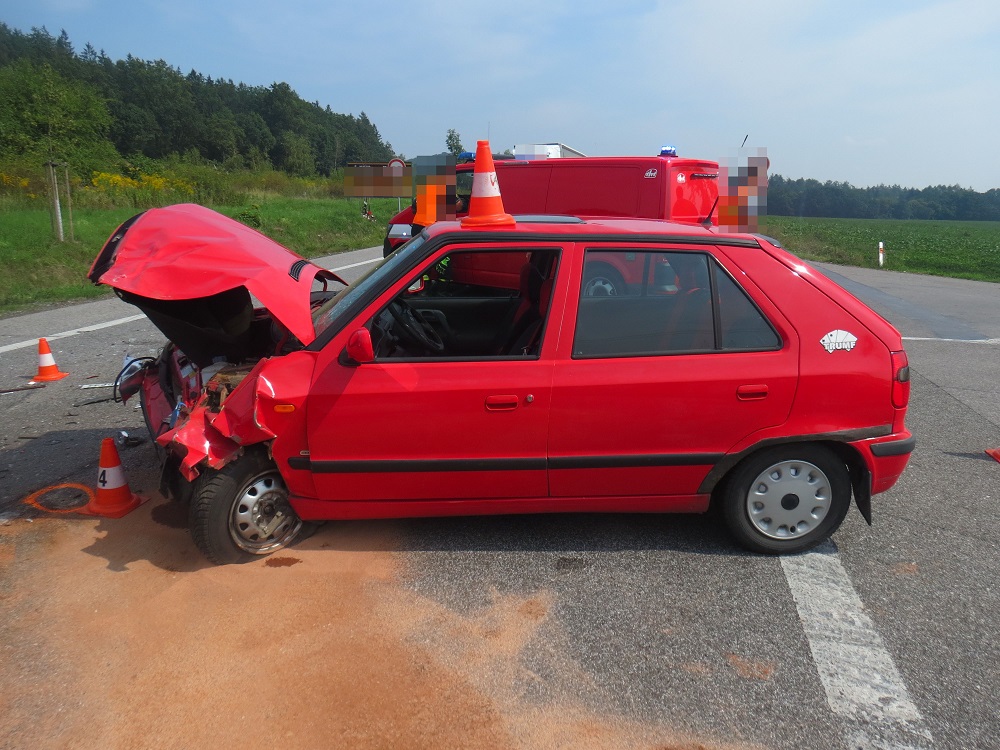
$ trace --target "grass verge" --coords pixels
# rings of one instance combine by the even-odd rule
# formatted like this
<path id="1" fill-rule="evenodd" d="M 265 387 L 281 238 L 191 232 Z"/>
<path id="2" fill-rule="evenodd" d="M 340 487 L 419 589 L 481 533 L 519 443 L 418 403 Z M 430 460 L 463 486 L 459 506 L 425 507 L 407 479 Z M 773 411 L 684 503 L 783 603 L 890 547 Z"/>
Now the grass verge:
<path id="1" fill-rule="evenodd" d="M 0 212 L 0 312 L 12 312 L 36 305 L 107 296 L 111 291 L 106 287 L 96 287 L 86 279 L 86 274 L 102 246 L 118 225 L 136 213 L 134 209 L 79 209 L 73 211 L 74 241 L 59 242 L 54 238 L 49 213 L 42 209 L 8 208 Z M 373 222 L 362 217 L 360 199 L 302 199 L 269 197 L 247 205 L 214 207 L 218 212 L 244 221 L 283 245 L 305 257 L 313 257 L 382 244 L 386 222 L 398 211 L 396 199 L 374 199 L 371 210 L 378 220 Z M 64 230 L 68 238 L 68 222 Z"/>
<path id="2" fill-rule="evenodd" d="M 885 268 L 889 270 L 989 281 L 1000 282 L 1000 222 L 831 219 L 782 217 L 769 216 L 761 220 L 760 231 L 779 240 L 783 246 L 803 259 L 872 268 L 878 267 L 878 244 L 882 240 L 885 250 Z"/>
<path id="3" fill-rule="evenodd" d="M 760 231 L 779 240 L 787 249 L 805 259 L 865 267 L 878 267 L 878 241 L 884 242 L 887 269 L 892 270 L 1000 282 L 1000 223 L 763 217 Z M 91 263 L 113 230 L 136 211 L 128 208 L 105 209 L 87 208 L 73 211 L 75 241 L 55 241 L 48 212 L 39 209 L 4 207 L 0 211 L 0 312 L 12 312 L 35 305 L 106 296 L 110 290 L 92 285 L 85 277 Z M 398 211 L 397 199 L 374 199 L 371 207 L 378 220 L 374 223 L 361 217 L 361 199 L 261 197 L 251 197 L 246 205 L 216 207 L 221 213 L 240 219 L 306 258 L 381 244 L 386 221 Z"/>

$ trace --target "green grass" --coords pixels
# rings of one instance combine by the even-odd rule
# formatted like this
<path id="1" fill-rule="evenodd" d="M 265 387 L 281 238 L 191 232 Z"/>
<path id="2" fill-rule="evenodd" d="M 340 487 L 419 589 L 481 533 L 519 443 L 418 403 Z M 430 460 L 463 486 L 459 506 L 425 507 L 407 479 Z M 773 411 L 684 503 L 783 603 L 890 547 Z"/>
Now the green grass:
<path id="1" fill-rule="evenodd" d="M 865 267 L 878 267 L 878 242 L 883 241 L 885 249 L 885 268 L 891 270 L 970 279 L 1000 282 L 1000 222 L 830 219 L 779 217 L 769 216 L 761 220 L 760 231 L 779 240 L 788 249 L 803 259 Z"/>
<path id="2" fill-rule="evenodd" d="M 117 226 L 137 212 L 133 209 L 78 209 L 73 212 L 75 241 L 59 242 L 54 238 L 49 213 L 42 208 L 7 207 L 0 208 L 0 312 L 10 312 L 41 304 L 101 297 L 110 294 L 107 287 L 96 287 L 86 279 L 86 273 L 100 249 Z M 307 258 L 382 244 L 386 221 L 398 211 L 396 199 L 377 199 L 371 202 L 377 222 L 365 220 L 361 215 L 361 199 L 303 199 L 268 197 L 249 205 L 214 207 L 221 213 L 233 217 L 258 218 L 260 231 Z M 63 229 L 68 239 L 68 220 Z"/>
<path id="3" fill-rule="evenodd" d="M 885 243 L 887 268 L 893 270 L 1000 282 L 1000 222 L 905 221 L 763 217 L 759 231 L 780 240 L 785 247 L 803 259 L 866 267 L 878 267 L 878 241 Z M 74 211 L 75 241 L 60 243 L 53 238 L 48 211 L 41 208 L 27 208 L 0 204 L 0 311 L 9 312 L 40 304 L 105 296 L 110 292 L 104 287 L 94 287 L 84 276 L 103 244 L 118 225 L 136 212 L 132 209 L 79 209 Z M 359 199 L 256 196 L 245 205 L 216 208 L 227 216 L 260 220 L 260 231 L 307 258 L 381 244 L 386 221 L 398 211 L 396 199 L 375 199 L 371 205 L 378 222 L 362 219 Z"/>

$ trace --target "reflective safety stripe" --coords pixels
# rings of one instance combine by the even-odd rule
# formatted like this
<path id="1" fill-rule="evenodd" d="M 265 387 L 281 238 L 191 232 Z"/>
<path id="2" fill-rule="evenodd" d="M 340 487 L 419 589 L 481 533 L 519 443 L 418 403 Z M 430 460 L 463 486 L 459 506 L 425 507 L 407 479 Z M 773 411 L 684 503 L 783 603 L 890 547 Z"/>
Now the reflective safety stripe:
<path id="1" fill-rule="evenodd" d="M 480 173 L 476 172 L 473 177 L 472 198 L 481 198 L 500 197 L 500 192 L 496 172 Z"/>
<path id="2" fill-rule="evenodd" d="M 99 490 L 105 490 L 116 489 L 127 485 L 127 481 L 122 466 L 120 464 L 110 467 L 99 467 L 98 479 L 97 484 Z"/>

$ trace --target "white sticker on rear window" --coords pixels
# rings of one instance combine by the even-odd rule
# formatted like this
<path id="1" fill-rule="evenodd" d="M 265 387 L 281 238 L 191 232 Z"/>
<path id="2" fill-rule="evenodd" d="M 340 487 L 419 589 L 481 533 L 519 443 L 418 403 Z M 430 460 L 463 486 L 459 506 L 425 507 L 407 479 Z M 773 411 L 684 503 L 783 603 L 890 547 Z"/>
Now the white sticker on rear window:
<path id="1" fill-rule="evenodd" d="M 819 340 L 821 344 L 830 354 L 837 350 L 852 351 L 858 340 L 854 335 L 847 331 L 837 329 L 828 333 Z"/>

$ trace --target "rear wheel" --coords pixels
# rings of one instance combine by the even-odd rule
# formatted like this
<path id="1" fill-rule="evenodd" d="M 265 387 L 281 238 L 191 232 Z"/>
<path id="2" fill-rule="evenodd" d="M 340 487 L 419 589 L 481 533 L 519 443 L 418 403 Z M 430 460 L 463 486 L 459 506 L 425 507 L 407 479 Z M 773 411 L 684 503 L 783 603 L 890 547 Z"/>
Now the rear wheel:
<path id="1" fill-rule="evenodd" d="M 275 552 L 308 535 L 314 527 L 301 521 L 288 503 L 288 493 L 281 475 L 271 460 L 262 452 L 254 451 L 227 465 L 219 471 L 203 474 L 196 482 L 190 509 L 190 527 L 195 544 L 208 559 L 218 564 L 241 563 Z"/>
<path id="2" fill-rule="evenodd" d="M 625 283 L 621 274 L 612 267 L 601 264 L 595 264 L 586 269 L 583 285 L 583 296 L 617 296 L 625 293 Z"/>
<path id="3" fill-rule="evenodd" d="M 799 552 L 813 547 L 826 540 L 840 525 L 849 509 L 851 494 L 850 477 L 846 466 L 832 451 L 817 445 L 793 445 L 777 447 L 760 452 L 737 466 L 723 490 L 722 505 L 723 516 L 731 532 L 742 545 L 752 551 L 775 554 Z"/>

